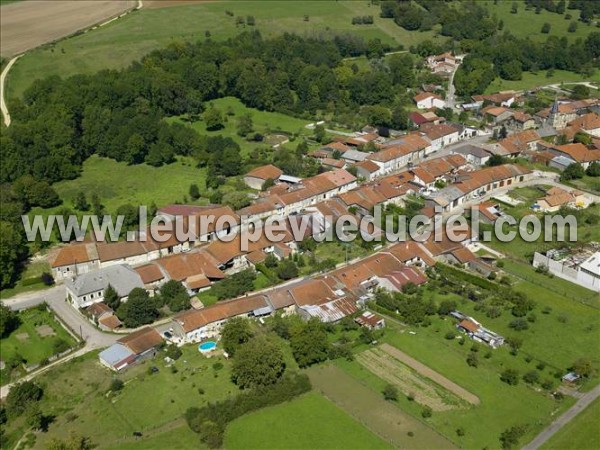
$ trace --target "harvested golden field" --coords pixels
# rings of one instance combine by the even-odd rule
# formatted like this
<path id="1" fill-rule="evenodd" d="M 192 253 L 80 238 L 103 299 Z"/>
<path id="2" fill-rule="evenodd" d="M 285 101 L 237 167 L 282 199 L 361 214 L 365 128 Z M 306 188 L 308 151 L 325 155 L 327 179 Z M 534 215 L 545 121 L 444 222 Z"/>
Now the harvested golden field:
<path id="1" fill-rule="evenodd" d="M 33 0 L 7 4 L 1 8 L 0 21 L 0 54 L 4 57 L 9 57 L 26 51 L 46 43 L 51 42 L 116 16 L 137 4 L 136 0 L 58 0 L 52 1 Z"/>

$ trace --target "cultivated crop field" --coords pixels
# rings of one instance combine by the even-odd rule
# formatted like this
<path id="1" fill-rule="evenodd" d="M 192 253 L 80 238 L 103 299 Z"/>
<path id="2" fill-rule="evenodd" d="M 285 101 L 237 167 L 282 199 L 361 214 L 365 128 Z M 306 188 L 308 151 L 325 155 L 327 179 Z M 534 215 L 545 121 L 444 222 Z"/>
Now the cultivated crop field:
<path id="1" fill-rule="evenodd" d="M 53 1 L 30 1 L 16 2 L 2 6 L 2 12 L 0 16 L 0 54 L 4 57 L 10 57 L 49 42 L 53 41 L 117 15 L 135 6 L 136 2 L 132 0 L 116 0 L 74 1 L 55 0 Z"/>
<path id="2" fill-rule="evenodd" d="M 362 352 L 356 358 L 358 362 L 376 375 L 394 385 L 405 395 L 412 395 L 417 403 L 429 406 L 434 411 L 446 411 L 459 408 L 461 407 L 461 402 L 459 398 L 440 386 L 436 385 L 426 378 L 423 373 L 418 373 L 412 370 L 397 359 L 393 357 L 390 350 L 394 350 L 393 347 L 384 344 L 384 346 Z"/>

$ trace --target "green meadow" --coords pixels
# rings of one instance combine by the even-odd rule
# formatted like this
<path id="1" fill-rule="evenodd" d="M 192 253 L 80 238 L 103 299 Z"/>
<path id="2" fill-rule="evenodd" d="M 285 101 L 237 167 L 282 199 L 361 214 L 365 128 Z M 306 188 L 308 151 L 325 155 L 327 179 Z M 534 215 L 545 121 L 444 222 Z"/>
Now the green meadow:
<path id="1" fill-rule="evenodd" d="M 224 446 L 228 449 L 280 449 L 284 448 L 305 449 L 315 449 L 382 448 L 391 448 L 388 444 L 362 426 L 362 425 L 324 397 L 313 391 L 284 404 L 264 409 L 238 418 L 229 425 L 226 432 Z"/>

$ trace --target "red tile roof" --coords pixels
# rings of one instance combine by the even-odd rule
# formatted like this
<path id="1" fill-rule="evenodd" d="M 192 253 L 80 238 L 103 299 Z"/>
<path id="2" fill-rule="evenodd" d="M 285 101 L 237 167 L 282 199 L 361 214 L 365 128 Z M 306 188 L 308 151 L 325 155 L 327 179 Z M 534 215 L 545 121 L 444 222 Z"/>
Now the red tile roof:
<path id="1" fill-rule="evenodd" d="M 269 164 L 269 165 L 260 166 L 252 170 L 245 175 L 245 177 L 250 177 L 257 178 L 263 180 L 271 179 L 275 180 L 279 178 L 283 173 L 283 171 L 277 167 L 273 165 Z"/>
<path id="2" fill-rule="evenodd" d="M 153 328 L 149 327 L 145 327 L 122 338 L 117 341 L 130 349 L 134 353 L 138 355 L 147 351 L 154 347 L 156 347 L 162 343 L 162 339 L 158 332 Z"/>

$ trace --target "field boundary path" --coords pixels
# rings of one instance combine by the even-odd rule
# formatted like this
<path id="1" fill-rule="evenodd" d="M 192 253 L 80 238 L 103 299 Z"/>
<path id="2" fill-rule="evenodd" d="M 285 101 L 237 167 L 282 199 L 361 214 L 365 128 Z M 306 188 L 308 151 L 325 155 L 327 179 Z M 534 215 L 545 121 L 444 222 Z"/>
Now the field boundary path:
<path id="1" fill-rule="evenodd" d="M 600 383 L 592 390 L 584 395 L 569 409 L 555 420 L 532 440 L 530 443 L 523 447 L 523 450 L 535 450 L 539 448 L 544 444 L 555 434 L 591 404 L 595 400 L 600 396 Z"/>
<path id="2" fill-rule="evenodd" d="M 380 348 L 384 351 L 413 369 L 461 398 L 474 405 L 480 404 L 480 399 L 475 395 L 465 389 L 442 375 L 396 348 L 386 343 L 380 345 Z"/>
<path id="3" fill-rule="evenodd" d="M 328 364 L 310 367 L 306 372 L 315 390 L 344 411 L 372 432 L 396 448 L 410 448 L 414 450 L 447 449 L 457 448 L 451 441 L 421 421 L 403 411 L 393 404 L 384 400 L 382 395 L 369 388 L 338 367 L 332 364 Z M 413 436 L 408 436 L 408 432 L 412 432 Z"/>

